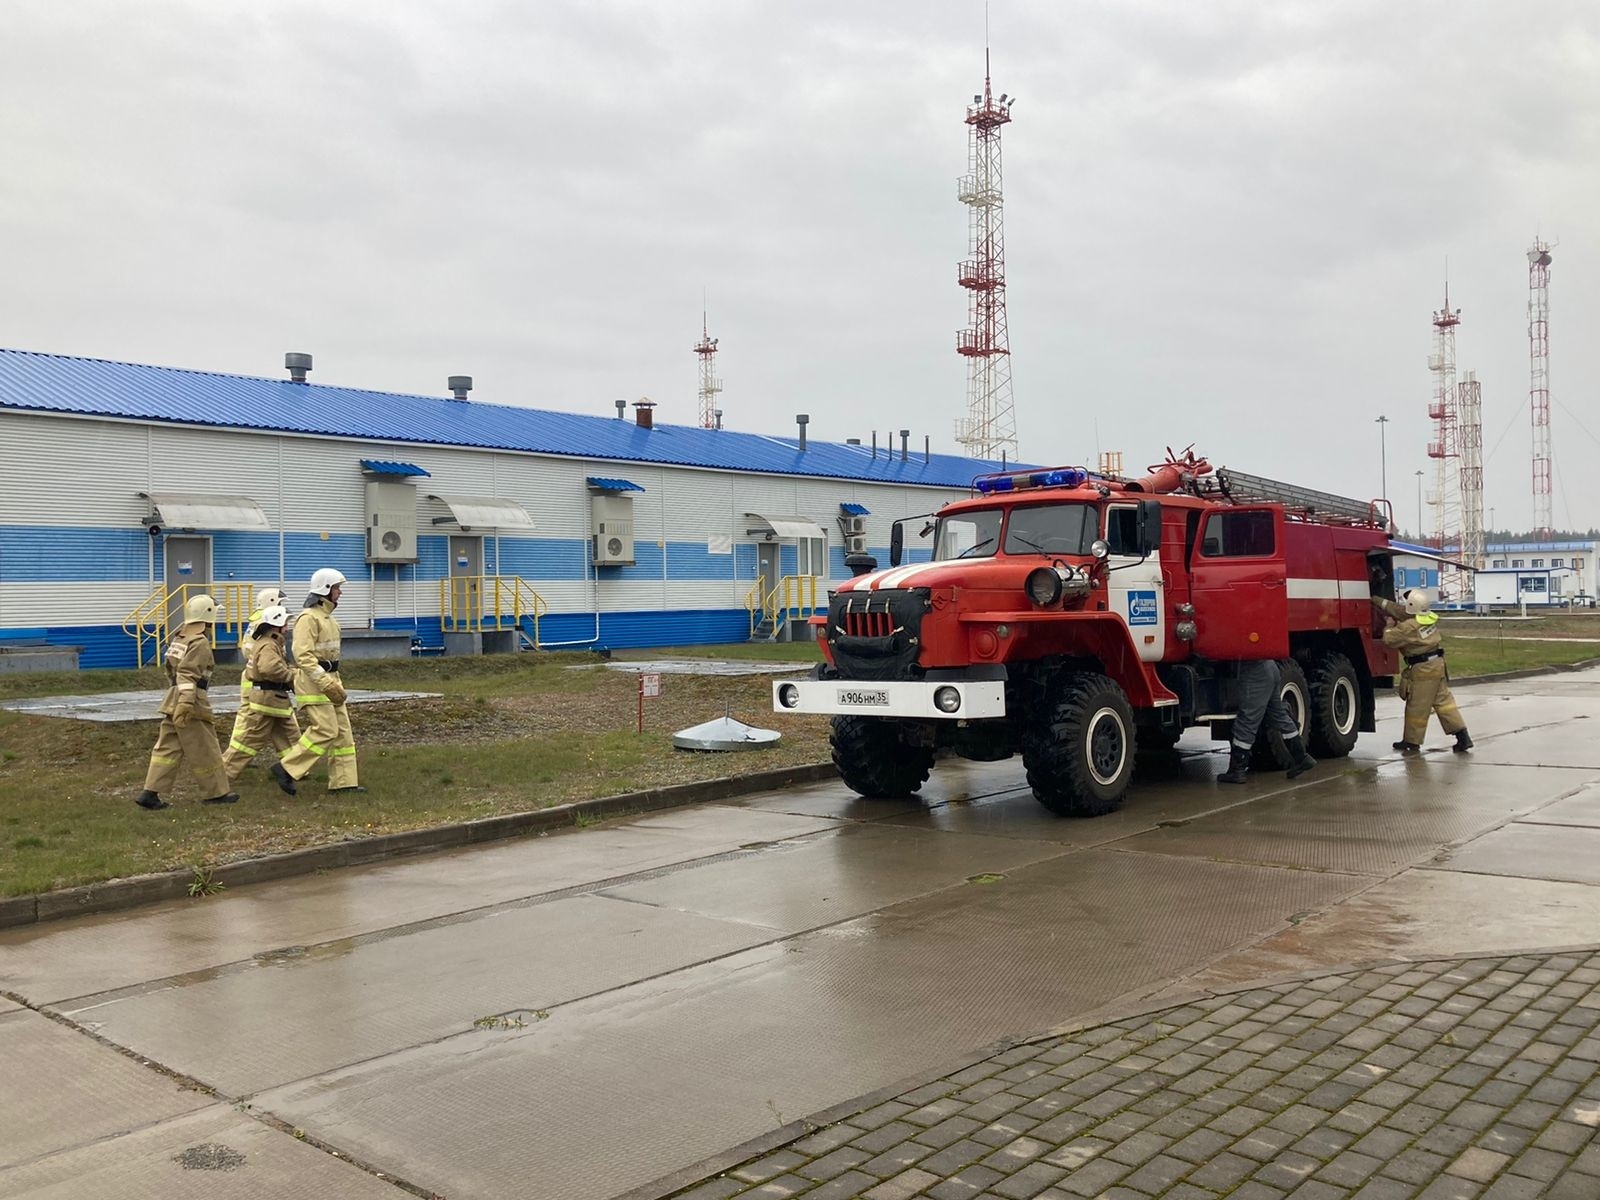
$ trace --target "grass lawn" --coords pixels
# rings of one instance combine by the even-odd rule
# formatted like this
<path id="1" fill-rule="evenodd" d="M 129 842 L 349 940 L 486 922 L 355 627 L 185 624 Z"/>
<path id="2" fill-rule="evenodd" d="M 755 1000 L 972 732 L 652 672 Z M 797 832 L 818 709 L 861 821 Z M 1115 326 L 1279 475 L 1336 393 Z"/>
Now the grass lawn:
<path id="1" fill-rule="evenodd" d="M 1600 658 L 1600 612 L 1585 612 L 1523 618 L 1513 615 L 1487 616 L 1449 616 L 1442 618 L 1441 626 L 1452 678 L 1463 679 L 1473 676 Z"/>
<path id="2" fill-rule="evenodd" d="M 204 808 L 187 784 L 167 797 L 175 807 L 152 814 L 136 807 L 156 724 L 102 724 L 0 713 L 0 896 L 25 894 L 131 874 L 222 862 L 339 840 L 541 808 L 564 802 L 827 759 L 827 718 L 772 714 L 769 677 L 663 676 L 663 697 L 645 702 L 644 734 L 637 733 L 637 676 L 607 669 L 592 654 L 564 654 L 355 662 L 346 678 L 353 687 L 441 692 L 443 699 L 356 705 L 352 710 L 364 796 L 328 796 L 320 769 L 302 783 L 297 798 L 281 794 L 264 769 L 273 756 L 266 751 L 240 782 L 240 804 Z M 742 720 L 783 733 L 783 742 L 770 750 L 725 755 L 679 751 L 670 746 L 673 732 L 723 714 L 726 705 Z M 0 677 L 0 698 L 162 687 L 165 676 L 149 670 Z M 218 688 L 237 682 L 237 667 L 218 670 Z M 232 715 L 218 718 L 219 736 L 226 739 Z M 800 647 L 815 662 L 815 647 Z"/>

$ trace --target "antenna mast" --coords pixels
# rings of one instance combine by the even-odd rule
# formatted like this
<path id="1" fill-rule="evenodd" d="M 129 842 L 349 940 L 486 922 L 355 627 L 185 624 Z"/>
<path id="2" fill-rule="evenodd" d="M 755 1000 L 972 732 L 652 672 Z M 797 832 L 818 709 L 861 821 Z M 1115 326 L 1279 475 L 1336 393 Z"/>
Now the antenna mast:
<path id="1" fill-rule="evenodd" d="M 1435 520 L 1434 546 L 1441 554 L 1459 553 L 1460 517 L 1458 419 L 1456 378 L 1455 331 L 1460 322 L 1460 310 L 1450 308 L 1446 283 L 1444 307 L 1433 314 L 1434 349 L 1429 359 L 1429 368 L 1434 377 L 1433 398 L 1427 411 L 1434 426 L 1434 435 L 1428 446 L 1428 455 L 1436 461 L 1434 494 Z M 1442 566 L 1440 577 L 1440 598 L 1457 598 L 1461 581 L 1460 570 Z"/>
<path id="2" fill-rule="evenodd" d="M 984 89 L 966 110 L 965 122 L 969 128 L 969 173 L 958 180 L 958 199 L 969 208 L 969 258 L 959 264 L 958 283 L 969 292 L 969 327 L 957 333 L 957 352 L 968 360 L 967 415 L 956 422 L 955 439 L 971 457 L 992 459 L 1008 452 L 1014 459 L 1017 447 L 1006 312 L 1001 129 L 1011 120 L 1010 109 L 1015 97 L 993 97 L 989 69 L 989 53 L 986 36 Z"/>
<path id="3" fill-rule="evenodd" d="M 1552 493 L 1548 326 L 1549 302 L 1550 246 L 1537 237 L 1528 253 L 1529 277 L 1530 404 L 1532 427 L 1532 470 L 1533 526 L 1535 534 L 1546 535 L 1553 529 Z"/>
<path id="4" fill-rule="evenodd" d="M 722 389 L 721 379 L 714 373 L 714 357 L 718 348 L 718 339 L 709 337 L 706 312 L 703 306 L 702 339 L 693 349 L 700 362 L 699 407 L 699 423 L 702 428 L 711 429 L 718 427 L 716 398 Z"/>

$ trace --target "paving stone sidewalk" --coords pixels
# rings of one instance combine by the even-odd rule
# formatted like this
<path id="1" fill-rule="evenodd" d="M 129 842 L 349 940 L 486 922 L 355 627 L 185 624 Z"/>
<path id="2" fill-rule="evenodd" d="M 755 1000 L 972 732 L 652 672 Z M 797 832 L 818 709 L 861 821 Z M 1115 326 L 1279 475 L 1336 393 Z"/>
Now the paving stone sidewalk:
<path id="1" fill-rule="evenodd" d="M 1252 988 L 1024 1044 L 891 1099 L 675 1194 L 696 1200 L 734 1197 L 896 1200 L 1029 1200 L 1600 1200 L 1600 952 L 1580 952 L 1392 964 Z"/>

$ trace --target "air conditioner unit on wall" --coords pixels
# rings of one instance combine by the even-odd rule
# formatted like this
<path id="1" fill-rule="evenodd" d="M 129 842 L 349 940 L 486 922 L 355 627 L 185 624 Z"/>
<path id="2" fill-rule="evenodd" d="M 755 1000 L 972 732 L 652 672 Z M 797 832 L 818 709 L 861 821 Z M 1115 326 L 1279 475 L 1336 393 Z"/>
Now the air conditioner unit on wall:
<path id="1" fill-rule="evenodd" d="M 845 549 L 847 554 L 863 554 L 867 552 L 867 538 L 863 535 L 857 534 L 845 537 Z"/>
<path id="2" fill-rule="evenodd" d="M 861 535 L 866 532 L 865 517 L 860 515 L 848 515 L 842 518 L 843 531 L 846 536 Z"/>
<path id="3" fill-rule="evenodd" d="M 416 492 L 411 484 L 369 482 L 365 485 L 367 525 L 367 545 L 366 560 L 370 563 L 404 563 L 418 561 L 417 539 Z"/>
<path id="4" fill-rule="evenodd" d="M 634 565 L 633 499 L 630 495 L 594 494 L 592 502 L 594 561 L 597 566 Z"/>

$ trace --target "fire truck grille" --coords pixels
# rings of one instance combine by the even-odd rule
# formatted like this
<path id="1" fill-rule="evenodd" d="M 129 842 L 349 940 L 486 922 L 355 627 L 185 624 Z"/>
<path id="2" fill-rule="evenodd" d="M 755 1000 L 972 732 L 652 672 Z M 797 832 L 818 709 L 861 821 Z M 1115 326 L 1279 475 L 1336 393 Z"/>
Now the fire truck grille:
<path id="1" fill-rule="evenodd" d="M 912 678 L 916 670 L 922 620 L 927 606 L 926 594 L 910 590 L 837 593 L 831 598 L 827 634 L 838 674 L 845 679 L 881 679 Z"/>

